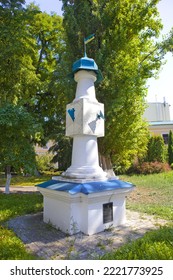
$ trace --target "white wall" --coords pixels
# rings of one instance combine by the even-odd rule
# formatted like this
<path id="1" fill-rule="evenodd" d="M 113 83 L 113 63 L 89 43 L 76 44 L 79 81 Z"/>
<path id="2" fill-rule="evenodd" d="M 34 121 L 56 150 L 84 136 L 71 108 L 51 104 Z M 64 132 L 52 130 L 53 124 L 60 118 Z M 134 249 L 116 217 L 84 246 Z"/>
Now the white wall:
<path id="1" fill-rule="evenodd" d="M 150 122 L 155 121 L 170 121 L 170 107 L 168 103 L 164 102 L 162 103 L 158 102 L 154 102 L 152 103 L 148 103 L 148 106 L 145 111 L 144 116 L 145 119 Z"/>

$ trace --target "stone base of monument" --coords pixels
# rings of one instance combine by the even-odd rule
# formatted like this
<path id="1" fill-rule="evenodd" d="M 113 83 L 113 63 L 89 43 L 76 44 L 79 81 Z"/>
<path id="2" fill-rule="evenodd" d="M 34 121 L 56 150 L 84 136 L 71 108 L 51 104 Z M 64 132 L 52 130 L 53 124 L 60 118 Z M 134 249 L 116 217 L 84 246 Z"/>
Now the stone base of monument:
<path id="1" fill-rule="evenodd" d="M 66 233 L 71 235 L 80 232 L 88 235 L 92 235 L 110 228 L 125 224 L 126 220 L 126 210 L 125 205 L 126 201 L 126 197 L 134 188 L 133 184 L 116 179 L 111 179 L 99 181 L 79 180 L 81 179 L 71 180 L 64 179 L 60 177 L 56 178 L 41 184 L 37 185 L 37 187 L 44 197 L 44 222 L 48 223 Z"/>

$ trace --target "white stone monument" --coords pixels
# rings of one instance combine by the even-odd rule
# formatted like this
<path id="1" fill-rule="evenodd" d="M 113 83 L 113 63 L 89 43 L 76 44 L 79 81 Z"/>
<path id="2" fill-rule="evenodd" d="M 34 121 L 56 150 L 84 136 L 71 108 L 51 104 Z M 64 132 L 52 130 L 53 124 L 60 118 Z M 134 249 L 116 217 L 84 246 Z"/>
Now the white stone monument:
<path id="1" fill-rule="evenodd" d="M 77 84 L 76 96 L 74 100 L 71 104 L 67 105 L 66 116 L 66 135 L 74 138 L 73 139 L 72 164 L 63 175 L 66 177 L 76 179 L 88 179 L 92 180 L 106 178 L 106 174 L 99 165 L 97 138 L 104 136 L 104 105 L 98 102 L 95 95 L 95 90 L 94 83 L 98 77 L 94 71 L 81 70 L 74 73 L 74 78 Z M 81 64 L 85 67 L 86 61 L 91 63 L 94 67 L 94 61 L 87 58 L 81 58 Z"/>
<path id="2" fill-rule="evenodd" d="M 61 177 L 54 177 L 49 181 L 42 184 L 38 185 L 38 190 L 44 195 L 44 221 L 53 225 L 64 232 L 74 234 L 81 231 L 85 234 L 91 235 L 103 231 L 112 226 L 117 226 L 125 223 L 126 219 L 125 210 L 125 203 L 127 194 L 135 187 L 130 183 L 124 182 L 116 178 L 108 178 L 106 174 L 99 165 L 97 137 L 104 137 L 104 124 L 105 120 L 104 113 L 104 105 L 98 102 L 96 98 L 94 82 L 99 79 L 100 73 L 94 60 L 85 56 L 77 61 L 73 65 L 73 73 L 77 86 L 75 98 L 72 103 L 68 104 L 66 110 L 66 136 L 73 137 L 73 145 L 71 166 L 63 173 Z"/>

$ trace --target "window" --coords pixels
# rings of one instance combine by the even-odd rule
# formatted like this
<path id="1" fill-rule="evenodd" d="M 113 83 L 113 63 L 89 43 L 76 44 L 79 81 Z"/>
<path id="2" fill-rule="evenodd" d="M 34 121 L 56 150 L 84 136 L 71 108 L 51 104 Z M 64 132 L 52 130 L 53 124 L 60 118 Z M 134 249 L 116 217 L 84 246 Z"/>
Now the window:
<path id="1" fill-rule="evenodd" d="M 168 134 L 162 134 L 163 139 L 165 144 L 168 144 Z"/>
<path id="2" fill-rule="evenodd" d="M 113 221 L 113 203 L 111 202 L 109 203 L 103 204 L 103 223 L 108 223 L 112 221 Z"/>

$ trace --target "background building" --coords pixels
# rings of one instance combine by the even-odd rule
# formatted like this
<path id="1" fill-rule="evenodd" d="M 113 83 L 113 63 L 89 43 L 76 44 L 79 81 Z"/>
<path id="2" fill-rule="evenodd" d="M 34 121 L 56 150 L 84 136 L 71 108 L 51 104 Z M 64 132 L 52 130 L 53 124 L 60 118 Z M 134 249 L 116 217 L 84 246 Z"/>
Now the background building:
<path id="1" fill-rule="evenodd" d="M 168 142 L 168 135 L 170 130 L 172 130 L 173 132 L 173 121 L 171 121 L 170 116 L 170 106 L 164 99 L 164 102 L 154 102 L 148 103 L 148 105 L 146 109 L 144 114 L 144 118 L 149 122 L 149 129 L 151 133 L 152 134 L 157 135 L 161 135 L 163 138 L 166 145 Z"/>

